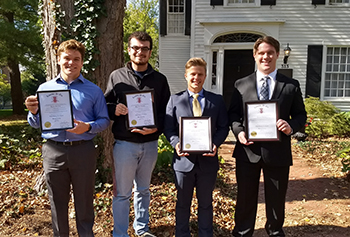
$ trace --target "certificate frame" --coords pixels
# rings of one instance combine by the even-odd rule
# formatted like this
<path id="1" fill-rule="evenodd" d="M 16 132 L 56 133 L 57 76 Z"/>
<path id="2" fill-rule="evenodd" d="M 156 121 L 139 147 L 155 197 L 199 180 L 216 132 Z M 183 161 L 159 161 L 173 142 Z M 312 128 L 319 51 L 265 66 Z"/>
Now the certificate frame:
<path id="1" fill-rule="evenodd" d="M 152 128 L 157 127 L 157 123 L 156 110 L 154 99 L 154 89 L 149 89 L 151 90 L 135 91 L 125 92 L 124 95 L 125 102 L 128 109 L 128 113 L 126 116 L 126 125 L 128 130 L 137 129 L 142 129 L 143 127 Z"/>
<path id="2" fill-rule="evenodd" d="M 277 127 L 276 123 L 279 117 L 279 112 L 278 101 L 272 100 L 267 101 L 251 101 L 245 103 L 245 130 L 247 137 L 247 141 L 257 142 L 262 141 L 260 142 L 273 141 L 280 141 L 280 132 Z"/>
<path id="3" fill-rule="evenodd" d="M 71 92 L 70 90 L 50 90 L 46 91 L 37 91 L 38 105 L 39 109 L 38 109 L 40 120 L 40 126 L 42 131 L 63 130 L 70 129 L 74 127 L 74 123 L 72 103 Z"/>
<path id="4" fill-rule="evenodd" d="M 205 116 L 200 117 L 179 117 L 179 129 L 180 147 L 180 151 L 183 153 L 195 154 L 212 153 L 213 151 L 212 137 L 211 124 L 211 117 Z M 195 133 L 197 137 L 192 137 L 193 133 Z M 192 148 L 191 142 L 193 144 Z"/>

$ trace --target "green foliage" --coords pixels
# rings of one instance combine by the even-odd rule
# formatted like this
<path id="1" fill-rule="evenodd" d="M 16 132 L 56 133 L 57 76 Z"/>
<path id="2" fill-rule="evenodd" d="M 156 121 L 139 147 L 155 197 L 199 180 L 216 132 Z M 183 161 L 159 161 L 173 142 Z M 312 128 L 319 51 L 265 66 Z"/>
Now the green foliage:
<path id="1" fill-rule="evenodd" d="M 337 114 L 336 114 L 332 117 L 331 122 L 331 134 L 339 136 L 349 136 L 350 134 L 350 112 L 342 112 Z"/>
<path id="2" fill-rule="evenodd" d="M 26 160 L 30 160 L 34 162 L 39 162 L 41 159 L 41 154 L 40 150 L 41 140 L 40 133 L 38 130 L 31 127 L 27 124 L 20 124 L 0 125 L 0 169 L 4 169 L 9 168 L 17 164 L 26 164 Z"/>
<path id="3" fill-rule="evenodd" d="M 41 84 L 46 81 L 44 73 L 34 74 L 30 71 L 28 70 L 26 70 L 21 73 L 22 90 L 25 98 L 26 97 L 30 95 L 34 95 L 40 84 Z"/>
<path id="4" fill-rule="evenodd" d="M 95 78 L 88 78 L 92 76 L 89 72 L 93 71 L 100 65 L 98 60 L 94 56 L 100 53 L 98 49 L 96 39 L 99 35 L 96 25 L 97 20 L 101 17 L 107 16 L 104 5 L 105 0 L 74 0 L 74 10 L 75 14 L 70 26 L 65 26 L 63 23 L 64 12 L 60 11 L 60 5 L 56 4 L 55 7 L 56 24 L 57 28 L 61 31 L 62 40 L 67 40 L 73 38 L 83 43 L 86 49 L 85 54 L 84 62 L 84 66 L 82 70 L 83 75 L 94 82 Z"/>
<path id="5" fill-rule="evenodd" d="M 158 54 L 158 33 L 159 31 L 157 23 L 158 23 L 158 0 L 132 0 L 128 5 L 125 11 L 124 21 L 123 25 L 124 29 L 124 56 L 125 62 L 129 61 L 130 59 L 127 48 L 128 46 L 128 38 L 133 32 L 138 31 L 144 31 L 148 33 L 152 37 L 153 43 L 152 51 L 152 55 L 149 61 L 151 65 L 157 68 Z"/>
<path id="6" fill-rule="evenodd" d="M 11 88 L 9 83 L 5 81 L 0 77 L 0 108 L 4 108 L 2 107 L 6 104 L 5 103 L 11 100 Z"/>
<path id="7" fill-rule="evenodd" d="M 174 151 L 174 149 L 167 140 L 163 133 L 161 134 L 158 140 L 158 156 L 156 164 L 156 168 L 159 169 L 163 168 L 161 167 L 166 167 L 171 165 Z"/>
<path id="8" fill-rule="evenodd" d="M 350 172 L 350 147 L 348 147 L 344 149 L 337 153 L 337 156 L 341 158 L 343 160 L 341 161 L 343 166 L 342 169 L 343 172 Z"/>
<path id="9" fill-rule="evenodd" d="M 350 134 L 350 121 L 348 113 L 343 113 L 337 108 L 328 101 L 321 101 L 317 98 L 313 97 L 305 98 L 305 107 L 308 115 L 308 119 L 305 130 L 307 134 L 311 137 L 321 138 L 331 136 L 333 135 L 338 136 L 344 136 Z"/>
<path id="10" fill-rule="evenodd" d="M 39 23 L 40 17 L 38 13 L 38 0 L 32 0 L 14 1 L 10 0 L 0 0 L 0 7 L 0 61 L 7 63 L 9 59 L 19 63 L 26 68 L 38 68 L 43 62 L 43 58 L 44 52 L 42 44 L 42 38 L 40 32 L 41 28 Z"/>

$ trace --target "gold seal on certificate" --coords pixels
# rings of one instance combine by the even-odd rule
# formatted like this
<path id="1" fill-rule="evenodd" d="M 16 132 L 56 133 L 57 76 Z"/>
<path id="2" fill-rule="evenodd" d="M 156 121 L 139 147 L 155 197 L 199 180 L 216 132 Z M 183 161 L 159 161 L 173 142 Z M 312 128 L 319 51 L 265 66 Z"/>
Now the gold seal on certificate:
<path id="1" fill-rule="evenodd" d="M 128 109 L 127 120 L 127 125 L 128 129 L 140 128 L 147 127 L 151 128 L 152 127 L 156 127 L 156 122 L 154 102 L 154 90 L 144 90 L 146 91 L 129 92 L 125 93 L 125 97 L 126 105 Z"/>
<path id="2" fill-rule="evenodd" d="M 253 101 L 251 102 L 246 102 L 245 106 L 246 118 L 245 124 L 247 137 L 248 141 L 280 141 L 280 134 L 277 128 L 276 123 L 278 119 L 278 105 L 277 101 Z"/>
<path id="3" fill-rule="evenodd" d="M 180 117 L 180 124 L 179 128 L 180 140 L 180 148 L 181 152 L 202 154 L 205 153 L 211 153 L 212 151 L 211 123 L 211 117 Z"/>
<path id="4" fill-rule="evenodd" d="M 51 90 L 49 91 L 38 91 L 37 94 L 39 105 L 39 114 L 41 123 L 41 127 L 42 131 L 55 130 L 63 130 L 73 128 L 74 126 L 73 114 L 71 96 L 71 90 Z"/>

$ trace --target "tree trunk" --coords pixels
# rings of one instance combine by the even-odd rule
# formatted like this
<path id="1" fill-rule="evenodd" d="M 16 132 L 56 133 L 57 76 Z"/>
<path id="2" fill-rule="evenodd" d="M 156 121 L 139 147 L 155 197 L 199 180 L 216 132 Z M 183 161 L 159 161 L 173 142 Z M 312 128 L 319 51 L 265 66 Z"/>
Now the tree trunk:
<path id="1" fill-rule="evenodd" d="M 93 78 L 95 78 L 99 87 L 104 91 L 105 91 L 109 75 L 112 71 L 123 66 L 124 62 L 123 47 L 123 27 L 124 9 L 126 5 L 126 0 L 105 0 L 105 8 L 107 12 L 107 18 L 105 17 L 100 18 L 96 23 L 99 34 L 97 41 L 97 46 L 101 54 L 95 56 L 100 63 L 100 65 L 93 73 Z M 63 19 L 63 23 L 65 32 L 71 33 L 71 30 L 69 26 L 71 21 L 74 16 L 74 1 L 68 0 L 43 0 L 43 12 L 42 16 L 43 20 L 45 53 L 46 59 L 47 80 L 50 80 L 58 74 L 59 70 L 57 63 L 56 51 L 61 39 L 61 32 L 57 28 L 55 18 L 53 11 L 58 11 L 65 12 L 65 16 Z M 105 157 L 103 167 L 106 168 L 113 168 L 113 158 L 112 154 L 113 146 L 113 137 L 110 128 L 100 134 L 104 142 L 104 148 L 103 153 Z M 56 5 L 60 5 L 60 9 L 56 9 Z M 111 181 L 111 177 L 108 177 L 108 181 Z"/>
<path id="2" fill-rule="evenodd" d="M 54 15 L 55 5 L 54 6 L 55 1 L 47 0 L 43 0 L 42 16 L 43 26 L 43 43 L 45 50 L 46 75 L 46 81 L 50 80 L 58 74 L 59 68 L 57 62 L 56 51 L 60 41 L 60 34 L 56 27 L 56 23 Z"/>
<path id="3" fill-rule="evenodd" d="M 126 0 L 105 0 L 105 7 L 107 11 L 107 18 L 102 18 L 97 21 L 97 29 L 100 34 L 97 40 L 98 48 L 101 53 L 96 56 L 101 65 L 95 69 L 94 78 L 96 78 L 97 84 L 103 91 L 105 91 L 110 73 L 114 70 L 124 66 L 123 41 L 123 27 L 124 9 L 126 4 Z M 113 168 L 113 136 L 111 132 L 111 125 L 110 128 L 100 134 L 104 141 L 104 153 L 105 159 L 103 165 L 104 168 Z M 111 177 L 108 177 L 108 181 L 111 181 Z"/>
<path id="4" fill-rule="evenodd" d="M 9 57 L 7 60 L 7 65 L 8 63 L 10 81 L 11 89 L 12 106 L 13 110 L 13 114 L 17 115 L 21 115 L 24 114 L 23 96 L 22 92 L 21 79 L 19 67 L 19 63 L 16 59 Z M 12 12 L 6 12 L 4 15 L 7 20 L 10 24 L 14 25 L 14 13 Z"/>
<path id="5" fill-rule="evenodd" d="M 24 107 L 23 102 L 24 102 L 23 98 L 21 82 L 21 78 L 20 73 L 19 66 L 18 62 L 17 62 L 12 59 L 8 59 L 8 65 L 10 73 L 11 94 L 12 102 L 13 114 L 17 115 L 21 115 L 24 114 Z"/>

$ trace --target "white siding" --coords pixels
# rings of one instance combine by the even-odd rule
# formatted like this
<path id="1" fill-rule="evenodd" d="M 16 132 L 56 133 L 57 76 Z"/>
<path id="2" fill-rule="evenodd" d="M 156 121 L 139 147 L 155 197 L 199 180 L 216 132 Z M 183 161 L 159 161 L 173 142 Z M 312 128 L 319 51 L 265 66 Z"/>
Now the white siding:
<path id="1" fill-rule="evenodd" d="M 170 88 L 172 95 L 187 88 L 186 82 L 184 78 L 184 74 L 185 64 L 190 57 L 190 41 L 188 36 L 166 36 L 164 37 L 160 37 L 159 44 L 159 65 L 160 71 L 167 77 Z"/>
<path id="2" fill-rule="evenodd" d="M 319 5 L 315 6 L 311 4 L 311 0 L 277 0 L 275 6 L 236 7 L 228 6 L 210 6 L 210 0 L 192 0 L 192 28 L 190 41 L 185 35 L 183 39 L 167 36 L 160 39 L 161 44 L 160 48 L 161 54 L 161 69 L 168 77 L 171 85 L 178 90 L 183 86 L 178 81 L 177 73 L 180 73 L 182 80 L 183 66 L 188 58 L 192 56 L 204 57 L 209 63 L 210 59 L 212 43 L 215 38 L 224 34 L 244 32 L 266 35 L 271 35 L 279 40 L 281 44 L 281 54 L 277 64 L 277 68 L 281 68 L 283 57 L 283 49 L 288 44 L 292 48 L 291 55 L 288 60 L 289 68 L 293 69 L 293 77 L 300 82 L 303 95 L 305 92 L 307 60 L 307 45 L 341 46 L 340 45 L 350 46 L 350 29 L 348 25 L 350 21 L 350 10 L 349 6 L 338 7 L 323 5 Z M 334 103 L 344 110 L 350 110 L 350 97 L 342 102 L 334 101 Z M 240 47 L 239 44 L 231 44 L 234 46 Z M 172 55 L 164 55 L 168 53 Z"/>

